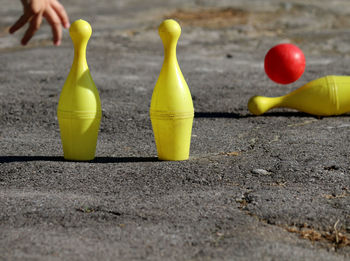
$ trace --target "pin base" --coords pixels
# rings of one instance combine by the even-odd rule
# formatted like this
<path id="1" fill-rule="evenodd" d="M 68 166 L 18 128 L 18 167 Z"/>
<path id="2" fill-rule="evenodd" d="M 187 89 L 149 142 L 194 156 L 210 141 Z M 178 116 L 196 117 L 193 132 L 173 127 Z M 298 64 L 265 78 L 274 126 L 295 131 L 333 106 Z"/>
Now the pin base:
<path id="1" fill-rule="evenodd" d="M 95 158 L 96 157 L 90 158 L 71 158 L 68 156 L 66 157 L 65 155 L 64 158 L 66 161 L 82 162 L 85 162 L 94 160 Z"/>
<path id="2" fill-rule="evenodd" d="M 180 161 L 187 160 L 189 156 L 193 118 L 194 117 L 182 119 L 184 118 L 176 119 L 177 118 L 164 119 L 152 118 L 151 116 L 151 120 L 156 144 L 158 153 L 158 160 L 175 161 Z"/>
<path id="3" fill-rule="evenodd" d="M 170 158 L 163 158 L 158 156 L 158 160 L 161 161 L 185 161 L 189 159 L 189 157 L 185 158 L 176 158 L 178 159 Z"/>
<path id="4" fill-rule="evenodd" d="M 58 117 L 59 124 L 60 128 L 62 145 L 63 147 L 64 157 L 66 160 L 79 161 L 89 161 L 95 159 L 95 153 L 97 141 L 100 122 L 100 118 L 90 119 L 66 119 Z"/>

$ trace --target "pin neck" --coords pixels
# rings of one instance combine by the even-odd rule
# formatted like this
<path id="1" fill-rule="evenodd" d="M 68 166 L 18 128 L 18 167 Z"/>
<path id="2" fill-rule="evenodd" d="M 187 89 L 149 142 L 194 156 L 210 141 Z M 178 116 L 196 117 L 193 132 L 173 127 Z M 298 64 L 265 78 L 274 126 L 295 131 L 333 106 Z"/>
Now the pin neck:
<path id="1" fill-rule="evenodd" d="M 86 55 L 87 41 L 83 41 L 79 42 L 75 42 L 74 45 L 74 55 L 73 66 L 76 66 L 80 68 L 86 69 L 88 68 L 86 59 Z"/>
<path id="2" fill-rule="evenodd" d="M 176 42 L 172 42 L 167 45 L 164 45 L 164 54 L 165 52 L 164 59 L 167 60 L 171 60 L 175 59 L 176 61 L 176 45 L 177 43 Z"/>

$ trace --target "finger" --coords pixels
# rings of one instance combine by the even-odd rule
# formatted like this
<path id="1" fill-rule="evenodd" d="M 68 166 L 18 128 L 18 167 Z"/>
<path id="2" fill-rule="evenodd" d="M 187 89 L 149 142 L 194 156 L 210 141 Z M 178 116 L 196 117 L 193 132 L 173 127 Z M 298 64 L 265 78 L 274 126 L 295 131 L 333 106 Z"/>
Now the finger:
<path id="1" fill-rule="evenodd" d="M 27 0 L 21 0 L 23 6 L 29 5 L 28 4 Z"/>
<path id="2" fill-rule="evenodd" d="M 56 45 L 60 45 L 61 40 L 62 36 L 62 28 L 60 19 L 54 10 L 49 6 L 46 10 L 44 14 L 44 16 L 47 20 L 51 26 L 52 30 L 53 38 L 53 43 Z"/>
<path id="3" fill-rule="evenodd" d="M 70 25 L 68 16 L 65 9 L 64 9 L 63 5 L 58 2 L 58 1 L 55 0 L 51 2 L 52 6 L 52 7 L 59 17 L 62 23 L 65 28 L 69 28 Z"/>
<path id="4" fill-rule="evenodd" d="M 23 45 L 26 45 L 33 36 L 35 33 L 40 27 L 42 20 L 42 13 L 37 14 L 39 15 L 34 16 L 30 23 L 30 25 L 22 39 L 22 41 L 21 41 Z"/>
<path id="5" fill-rule="evenodd" d="M 28 13 L 30 12 L 25 12 L 11 27 L 9 30 L 9 31 L 11 34 L 15 32 L 28 22 L 32 16 L 32 15 Z"/>

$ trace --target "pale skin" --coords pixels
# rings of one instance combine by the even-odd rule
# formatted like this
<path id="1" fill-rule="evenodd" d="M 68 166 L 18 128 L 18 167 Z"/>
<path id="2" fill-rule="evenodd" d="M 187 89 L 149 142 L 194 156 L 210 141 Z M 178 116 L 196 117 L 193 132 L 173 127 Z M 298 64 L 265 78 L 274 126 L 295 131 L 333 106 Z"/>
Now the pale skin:
<path id="1" fill-rule="evenodd" d="M 21 0 L 23 7 L 23 15 L 13 24 L 9 30 L 11 34 L 15 32 L 26 24 L 28 23 L 29 25 L 21 41 L 22 45 L 26 45 L 40 27 L 43 17 L 47 20 L 50 25 L 52 29 L 53 39 L 53 44 L 57 46 L 60 45 L 62 38 L 62 27 L 69 28 L 70 25 L 68 16 L 62 4 L 61 4 L 56 0 Z"/>

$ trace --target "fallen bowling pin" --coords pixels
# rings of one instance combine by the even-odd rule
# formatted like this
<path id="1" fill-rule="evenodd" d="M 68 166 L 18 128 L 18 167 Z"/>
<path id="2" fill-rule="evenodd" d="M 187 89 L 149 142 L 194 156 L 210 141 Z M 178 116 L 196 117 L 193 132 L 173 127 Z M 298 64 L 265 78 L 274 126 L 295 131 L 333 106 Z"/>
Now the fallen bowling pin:
<path id="1" fill-rule="evenodd" d="M 271 97 L 255 96 L 250 99 L 248 103 L 248 108 L 250 112 L 256 115 L 260 115 L 271 109 L 279 107 L 284 107 L 298 110 L 299 111 L 319 116 L 327 116 L 338 115 L 350 112 L 350 76 L 327 76 L 312 81 L 308 83 L 296 90 L 284 96 L 278 97 Z"/>
<path id="2" fill-rule="evenodd" d="M 194 115 L 193 103 L 190 91 L 179 67 L 176 55 L 176 45 L 181 33 L 181 29 L 179 25 L 176 21 L 170 19 L 162 22 L 159 28 L 159 34 L 162 40 L 164 47 L 164 58 L 163 65 L 152 95 L 150 110 L 150 115 L 159 159 L 172 161 L 187 160 L 189 157 L 192 127 Z"/>
<path id="3" fill-rule="evenodd" d="M 101 116 L 101 104 L 98 92 L 90 73 L 87 63 L 86 56 L 86 50 L 87 44 L 92 32 L 91 26 L 85 20 L 77 20 L 71 26 L 69 30 L 74 46 L 74 57 L 70 72 L 62 89 L 60 96 L 57 113 L 59 124 L 64 155 L 64 159 L 83 161 L 94 159 Z"/>

